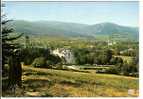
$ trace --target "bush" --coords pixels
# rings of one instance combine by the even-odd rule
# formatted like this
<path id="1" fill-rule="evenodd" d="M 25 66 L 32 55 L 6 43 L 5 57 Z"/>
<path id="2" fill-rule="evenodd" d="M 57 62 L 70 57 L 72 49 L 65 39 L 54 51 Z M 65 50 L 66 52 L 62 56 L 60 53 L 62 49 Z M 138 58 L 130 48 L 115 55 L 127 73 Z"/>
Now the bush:
<path id="1" fill-rule="evenodd" d="M 47 60 L 45 57 L 41 57 L 35 58 L 32 64 L 32 66 L 42 68 L 53 68 L 53 65 L 55 65 L 59 63 L 60 63 L 60 58 L 55 56 L 51 57 L 54 58 L 52 59 L 54 60 L 49 60 L 51 59 Z M 49 58 L 51 58 L 50 56 Z M 55 61 L 54 59 L 55 58 Z"/>
<path id="2" fill-rule="evenodd" d="M 35 58 L 32 64 L 32 66 L 37 67 L 47 67 L 46 60 L 44 57 L 37 57 L 39 58 Z"/>
<path id="3" fill-rule="evenodd" d="M 33 60 L 38 57 L 45 57 L 46 58 L 50 56 L 50 54 L 49 49 L 39 48 L 24 48 L 26 49 L 22 49 L 21 54 L 21 61 L 23 61 L 25 65 L 29 65 L 32 64 Z"/>
<path id="4" fill-rule="evenodd" d="M 59 65 L 56 65 L 56 69 L 61 70 L 65 69 L 63 68 L 65 67 L 61 64 L 57 64 Z"/>
<path id="5" fill-rule="evenodd" d="M 139 76 L 138 71 L 138 67 L 135 63 L 131 62 L 132 63 L 123 62 L 125 63 L 119 63 L 114 66 L 113 66 L 106 70 L 106 73 L 114 74 L 118 74 L 127 76 L 131 76 L 138 77 Z"/>
<path id="6" fill-rule="evenodd" d="M 123 74 L 127 76 L 138 76 L 138 65 L 133 62 L 135 61 L 133 61 L 129 63 L 124 63 L 123 70 Z"/>
<path id="7" fill-rule="evenodd" d="M 52 61 L 48 60 L 46 62 L 46 66 L 47 64 L 48 68 L 52 69 L 50 68 L 53 68 L 53 64 L 54 65 Z"/>
<path id="8" fill-rule="evenodd" d="M 48 55 L 50 56 L 45 59 L 49 60 L 46 62 L 49 64 L 56 64 L 61 63 L 62 60 L 61 59 L 59 56 L 54 55 L 50 54 L 52 55 Z"/>
<path id="9" fill-rule="evenodd" d="M 111 67 L 105 71 L 107 72 L 105 73 L 114 74 L 118 74 L 119 73 L 118 68 L 117 66 L 113 66 Z"/>
<path id="10" fill-rule="evenodd" d="M 119 64 L 119 63 L 123 64 L 123 59 L 120 57 L 112 57 L 110 61 L 110 64 L 115 65 L 115 64 Z"/>

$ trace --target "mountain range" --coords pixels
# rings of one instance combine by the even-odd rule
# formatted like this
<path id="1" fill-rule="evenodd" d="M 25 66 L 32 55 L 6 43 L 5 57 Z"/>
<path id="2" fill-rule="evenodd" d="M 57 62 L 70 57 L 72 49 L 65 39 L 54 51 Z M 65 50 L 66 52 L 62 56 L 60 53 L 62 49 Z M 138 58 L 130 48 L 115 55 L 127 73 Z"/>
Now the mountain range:
<path id="1" fill-rule="evenodd" d="M 138 40 L 139 36 L 139 34 L 138 27 L 135 27 L 123 26 L 113 23 L 108 22 L 96 24 L 91 25 L 75 23 L 62 22 L 52 21 L 35 21 L 35 22 L 20 20 L 14 20 L 16 21 L 12 21 L 9 25 L 13 27 L 14 28 L 16 32 L 25 33 L 27 35 L 44 35 L 58 37 L 76 37 L 93 38 L 98 38 L 98 37 L 102 38 L 102 36 L 107 36 L 109 37 L 121 39 L 121 38 L 124 39 Z"/>

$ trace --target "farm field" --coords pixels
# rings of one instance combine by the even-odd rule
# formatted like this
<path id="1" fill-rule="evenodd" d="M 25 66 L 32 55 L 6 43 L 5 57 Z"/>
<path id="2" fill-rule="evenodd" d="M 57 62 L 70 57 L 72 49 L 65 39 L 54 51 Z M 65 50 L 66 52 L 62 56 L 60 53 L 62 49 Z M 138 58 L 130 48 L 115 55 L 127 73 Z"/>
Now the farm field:
<path id="1" fill-rule="evenodd" d="M 139 90 L 138 89 L 139 85 L 139 79 L 137 78 L 124 76 L 120 76 L 108 74 L 97 74 L 93 72 L 77 72 L 71 71 L 61 70 L 34 68 L 30 66 L 24 66 L 23 69 L 23 77 L 22 75 L 24 89 L 17 88 L 16 91 L 15 95 L 13 94 L 11 95 L 7 93 L 3 93 L 3 96 L 29 96 L 56 97 L 73 97 L 75 96 L 82 97 L 80 96 L 84 97 L 88 96 L 89 97 L 101 97 L 99 96 L 106 97 L 110 97 L 125 96 L 129 96 L 128 94 L 128 90 L 131 89 Z M 138 92 L 136 92 L 131 95 L 132 96 L 138 96 Z"/>

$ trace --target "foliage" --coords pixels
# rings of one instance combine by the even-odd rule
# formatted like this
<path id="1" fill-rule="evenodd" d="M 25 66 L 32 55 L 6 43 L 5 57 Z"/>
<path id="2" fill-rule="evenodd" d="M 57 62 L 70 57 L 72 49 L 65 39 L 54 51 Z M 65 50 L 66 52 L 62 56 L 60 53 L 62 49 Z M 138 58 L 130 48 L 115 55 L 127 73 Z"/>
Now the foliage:
<path id="1" fill-rule="evenodd" d="M 94 50 L 90 49 L 74 49 L 74 55 L 76 59 L 76 63 L 80 65 L 85 64 L 100 64 L 101 65 L 110 64 L 110 61 L 112 57 L 112 51 L 107 49 L 107 50 L 96 51 L 93 49 Z"/>
<path id="2" fill-rule="evenodd" d="M 129 63 L 125 61 L 124 63 L 122 59 L 121 61 L 121 58 L 116 59 L 118 58 L 117 57 L 113 59 L 115 59 L 114 63 L 115 62 L 116 65 L 111 67 L 105 71 L 107 72 L 105 73 L 118 74 L 129 76 L 134 76 L 138 77 L 139 76 L 138 73 L 139 69 L 138 66 L 138 62 L 137 64 L 134 58 L 130 63 L 129 61 Z M 113 63 L 113 60 L 111 60 L 112 61 Z"/>
<path id="3" fill-rule="evenodd" d="M 21 37 L 23 35 L 21 34 L 20 34 L 16 36 L 11 36 L 11 34 L 15 33 L 13 31 L 15 30 L 12 28 L 7 26 L 7 24 L 11 21 L 13 20 L 7 20 L 5 17 L 5 16 L 0 17 L 2 18 L 2 23 L 1 21 L 2 29 L 2 37 L 1 35 L 2 39 L 2 54 L 3 52 L 2 57 L 2 68 L 4 73 L 4 65 L 7 64 L 8 57 L 12 55 L 13 55 L 15 49 L 21 48 L 19 47 L 21 46 L 17 43 L 13 43 L 13 41 Z"/>
<path id="4" fill-rule="evenodd" d="M 128 63 L 124 63 L 123 69 L 122 70 L 124 75 L 129 76 L 139 76 L 138 73 L 139 71 L 138 64 L 136 64 L 134 60 L 132 62 Z"/>
<path id="5" fill-rule="evenodd" d="M 37 67 L 43 67 L 47 66 L 46 61 L 47 60 L 43 57 L 37 57 L 39 58 L 35 58 L 32 64 L 32 66 Z"/>
<path id="6" fill-rule="evenodd" d="M 51 54 L 50 53 L 49 57 L 45 58 L 50 61 L 51 64 L 57 64 L 62 62 L 62 59 L 58 56 Z"/>
<path id="7" fill-rule="evenodd" d="M 19 86 L 23 85 L 22 84 L 21 81 L 22 71 L 20 61 L 20 57 L 21 57 L 19 53 L 20 51 L 19 49 L 21 48 L 20 44 L 15 42 L 14 41 L 21 37 L 24 34 L 20 34 L 16 35 L 14 32 L 14 29 L 8 26 L 8 23 L 13 20 L 10 20 L 6 19 L 6 16 L 2 15 L 1 18 L 2 19 L 1 22 L 2 27 L 1 29 L 2 35 L 1 33 L 2 45 L 2 74 L 5 75 L 3 76 L 8 75 L 8 85 L 6 86 L 3 84 L 2 83 L 3 89 L 7 89 L 6 90 L 17 84 Z M 7 71 L 5 68 L 5 65 L 8 64 L 9 67 Z M 10 60 L 11 58 L 11 62 L 9 64 L 8 60 Z M 18 61 L 13 61 L 16 60 Z M 4 88 L 5 87 L 7 88 Z"/>
<path id="8" fill-rule="evenodd" d="M 118 74 L 119 72 L 117 67 L 113 66 L 111 67 L 105 71 L 107 72 L 105 73 L 114 74 Z"/>
<path id="9" fill-rule="evenodd" d="M 111 64 L 115 65 L 121 63 L 122 64 L 123 63 L 123 59 L 120 57 L 112 57 L 110 61 L 110 65 Z"/>
<path id="10" fill-rule="evenodd" d="M 45 58 L 49 57 L 50 54 L 49 49 L 40 48 L 36 48 L 32 47 L 30 48 L 26 48 L 22 50 L 22 58 L 25 65 L 30 65 L 33 61 L 35 58 L 40 57 L 45 57 Z"/>

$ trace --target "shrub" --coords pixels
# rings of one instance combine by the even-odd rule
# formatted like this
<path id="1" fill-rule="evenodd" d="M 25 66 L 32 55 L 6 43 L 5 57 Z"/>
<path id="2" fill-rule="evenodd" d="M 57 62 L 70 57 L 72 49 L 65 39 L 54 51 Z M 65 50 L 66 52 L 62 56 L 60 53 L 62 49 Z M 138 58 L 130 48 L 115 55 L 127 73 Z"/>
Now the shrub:
<path id="1" fill-rule="evenodd" d="M 113 66 L 111 67 L 105 71 L 107 72 L 105 73 L 114 74 L 118 74 L 119 73 L 118 68 L 117 66 Z"/>
<path id="2" fill-rule="evenodd" d="M 32 64 L 32 66 L 37 67 L 47 67 L 46 60 L 44 57 L 37 57 L 39 58 L 35 58 Z"/>
<path id="3" fill-rule="evenodd" d="M 33 60 L 38 57 L 45 57 L 46 58 L 50 56 L 50 54 L 49 49 L 39 48 L 31 48 L 33 47 L 29 48 L 22 49 L 21 54 L 21 60 L 25 63 L 23 64 L 28 65 L 32 64 Z"/>
<path id="4" fill-rule="evenodd" d="M 128 75 L 133 76 L 138 76 L 138 65 L 133 62 L 135 61 L 133 61 L 129 63 L 124 63 L 123 70 L 123 74 L 127 76 L 130 76 Z"/>
<path id="5" fill-rule="evenodd" d="M 139 76 L 138 73 L 138 68 L 136 64 L 132 62 L 130 63 L 125 62 L 123 63 L 119 63 L 114 66 L 113 66 L 106 70 L 106 73 L 114 74 L 118 74 L 127 76 L 131 76 L 138 77 Z"/>
<path id="6" fill-rule="evenodd" d="M 46 60 L 46 64 L 49 65 L 53 65 L 54 63 L 50 60 Z"/>
<path id="7" fill-rule="evenodd" d="M 57 64 L 61 62 L 62 61 L 60 57 L 55 55 L 51 55 L 53 54 L 49 55 L 50 56 L 45 59 L 49 60 L 46 62 L 49 64 Z"/>
<path id="8" fill-rule="evenodd" d="M 53 68 L 53 64 L 54 65 L 52 61 L 48 60 L 46 62 L 47 68 L 51 68 L 49 69 Z"/>
<path id="9" fill-rule="evenodd" d="M 62 70 L 63 68 L 64 70 L 64 66 L 60 64 L 58 64 L 57 66 L 56 64 L 56 69 Z"/>
<path id="10" fill-rule="evenodd" d="M 123 59 L 120 57 L 112 57 L 110 61 L 110 64 L 114 64 L 113 65 L 121 63 L 122 64 L 123 63 Z"/>

